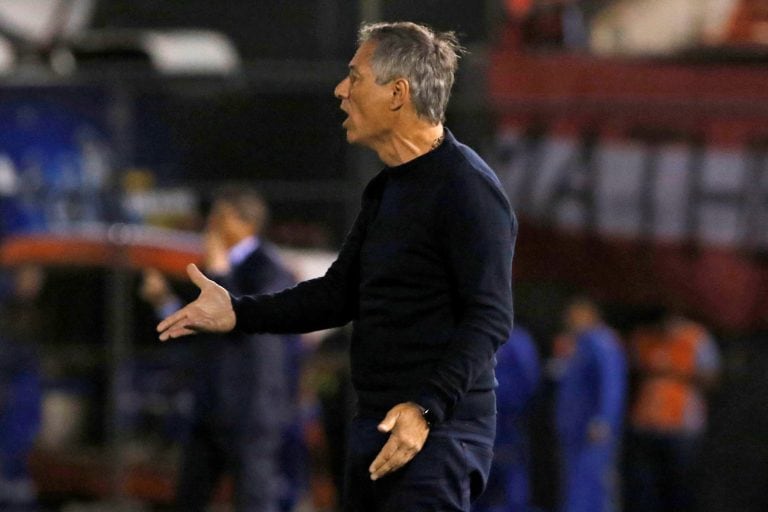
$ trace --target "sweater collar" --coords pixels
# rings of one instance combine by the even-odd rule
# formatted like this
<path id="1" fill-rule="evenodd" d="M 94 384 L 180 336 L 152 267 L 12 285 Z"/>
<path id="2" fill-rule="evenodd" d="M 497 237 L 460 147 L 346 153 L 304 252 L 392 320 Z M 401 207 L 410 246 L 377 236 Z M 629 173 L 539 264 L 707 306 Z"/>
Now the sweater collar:
<path id="1" fill-rule="evenodd" d="M 456 139 L 448 128 L 444 126 L 444 140 L 438 147 L 423 154 L 409 161 L 399 165 L 391 167 L 386 167 L 384 170 L 385 173 L 390 175 L 399 174 L 441 157 L 445 152 L 449 150 L 449 146 L 452 146 L 456 144 Z"/>

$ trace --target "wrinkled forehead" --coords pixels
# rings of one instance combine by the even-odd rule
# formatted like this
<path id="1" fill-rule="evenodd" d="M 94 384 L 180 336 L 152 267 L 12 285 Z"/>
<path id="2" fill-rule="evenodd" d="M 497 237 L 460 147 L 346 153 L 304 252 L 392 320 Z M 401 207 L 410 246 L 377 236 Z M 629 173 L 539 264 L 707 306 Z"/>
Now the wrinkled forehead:
<path id="1" fill-rule="evenodd" d="M 348 64 L 350 69 L 360 72 L 367 69 L 370 70 L 372 60 L 376 45 L 375 41 L 369 40 L 361 44 L 354 55 L 352 59 Z"/>

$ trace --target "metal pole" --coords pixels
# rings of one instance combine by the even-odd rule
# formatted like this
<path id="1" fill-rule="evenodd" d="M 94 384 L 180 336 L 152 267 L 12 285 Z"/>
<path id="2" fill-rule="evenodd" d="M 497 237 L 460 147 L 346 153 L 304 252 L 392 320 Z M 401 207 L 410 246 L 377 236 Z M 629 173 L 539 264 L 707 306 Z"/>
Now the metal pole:
<path id="1" fill-rule="evenodd" d="M 131 289 L 128 271 L 115 261 L 108 277 L 105 298 L 108 302 L 109 363 L 108 367 L 110 372 L 109 398 L 108 437 L 107 441 L 111 464 L 110 470 L 111 498 L 116 504 L 124 501 L 124 483 L 126 472 L 123 450 L 127 435 L 122 421 L 127 411 L 126 397 L 131 385 L 131 367 L 129 363 L 131 352 L 131 332 L 132 316 L 130 296 Z M 114 252 L 119 255 L 119 249 Z"/>
<path id="2" fill-rule="evenodd" d="M 126 501 L 124 485 L 127 467 L 123 454 L 127 436 L 123 422 L 129 406 L 126 401 L 132 385 L 130 359 L 132 351 L 132 326 L 133 322 L 130 275 L 123 258 L 125 253 L 121 247 L 126 241 L 121 227 L 122 215 L 119 209 L 109 212 L 109 222 L 113 224 L 109 232 L 109 243 L 114 246 L 113 259 L 110 264 L 106 293 L 108 318 L 109 390 L 109 408 L 107 444 L 109 445 L 112 499 L 117 507 Z M 110 100 L 108 115 L 108 122 L 113 144 L 114 156 L 112 172 L 116 173 L 127 167 L 134 149 L 133 98 L 131 90 L 115 76 L 105 82 L 109 88 Z M 115 187 L 109 199 L 119 203 L 121 198 L 119 188 Z"/>

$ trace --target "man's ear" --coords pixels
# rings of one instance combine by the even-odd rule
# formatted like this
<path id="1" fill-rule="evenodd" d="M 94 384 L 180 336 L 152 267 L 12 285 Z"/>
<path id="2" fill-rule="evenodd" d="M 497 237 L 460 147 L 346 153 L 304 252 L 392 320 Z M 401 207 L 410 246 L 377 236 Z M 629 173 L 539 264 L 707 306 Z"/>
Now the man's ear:
<path id="1" fill-rule="evenodd" d="M 391 93 L 392 97 L 390 103 L 391 110 L 398 110 L 404 106 L 410 99 L 410 83 L 404 78 L 397 78 L 392 83 Z"/>

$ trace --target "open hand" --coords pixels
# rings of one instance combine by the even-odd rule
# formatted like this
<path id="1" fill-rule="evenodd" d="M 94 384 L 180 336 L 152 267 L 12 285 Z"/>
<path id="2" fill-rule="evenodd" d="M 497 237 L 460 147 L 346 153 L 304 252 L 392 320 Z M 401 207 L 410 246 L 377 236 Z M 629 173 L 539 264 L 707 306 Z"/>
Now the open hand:
<path id="1" fill-rule="evenodd" d="M 206 277 L 194 264 L 189 264 L 186 269 L 191 280 L 202 291 L 197 299 L 168 317 L 157 325 L 160 341 L 181 337 L 199 332 L 207 332 L 222 333 L 231 331 L 237 322 L 229 294 L 226 289 Z"/>
<path id="2" fill-rule="evenodd" d="M 378 431 L 391 433 L 389 438 L 369 468 L 372 480 L 376 480 L 400 468 L 412 459 L 422 448 L 428 436 L 429 428 L 426 421 L 422 415 L 421 409 L 415 403 L 407 402 L 396 405 L 388 412 L 384 419 L 378 426 Z"/>

